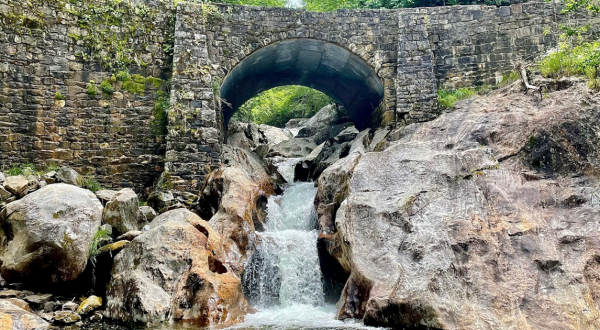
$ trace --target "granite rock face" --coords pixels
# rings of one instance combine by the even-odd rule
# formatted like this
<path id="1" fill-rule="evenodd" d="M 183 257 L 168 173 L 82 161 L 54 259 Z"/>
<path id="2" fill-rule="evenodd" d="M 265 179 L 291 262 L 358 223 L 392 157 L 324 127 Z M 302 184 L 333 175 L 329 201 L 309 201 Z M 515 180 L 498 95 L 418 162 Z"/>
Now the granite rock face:
<path id="1" fill-rule="evenodd" d="M 269 175 L 264 163 L 254 154 L 239 148 L 227 148 L 224 161 L 227 165 L 209 175 L 201 191 L 197 211 L 203 219 L 210 219 L 211 226 L 222 236 L 225 243 L 230 252 L 228 259 L 234 271 L 241 276 L 243 269 L 243 263 L 247 254 L 254 251 L 257 241 L 255 229 L 260 228 L 266 217 L 265 209 L 267 198 L 274 193 L 273 178 Z"/>
<path id="2" fill-rule="evenodd" d="M 3 277 L 10 282 L 26 281 L 32 284 L 61 283 L 75 280 L 83 271 L 87 263 L 89 251 L 94 235 L 101 224 L 103 208 L 100 202 L 92 192 L 75 186 L 64 184 L 52 184 L 38 190 L 17 201 L 8 204 L 0 216 L 1 228 L 0 237 L 3 243 L 0 249 L 1 271 Z"/>
<path id="3" fill-rule="evenodd" d="M 241 281 L 223 261 L 222 242 L 220 236 L 204 221 L 189 211 L 178 209 L 163 214 L 155 219 L 151 225 L 151 229 L 139 236 L 117 255 L 107 299 L 107 313 L 109 317 L 127 322 L 139 322 L 188 321 L 203 326 L 229 325 L 239 322 L 247 311 L 248 307 L 241 290 Z"/>
<path id="4" fill-rule="evenodd" d="M 600 130 L 600 100 L 581 86 L 573 90 L 553 93 L 539 104 L 526 96 L 506 94 L 478 98 L 464 103 L 456 110 L 428 123 L 408 126 L 389 135 L 398 139 L 382 152 L 363 154 L 352 172 L 347 196 L 337 211 L 335 218 L 339 248 L 337 258 L 351 273 L 338 305 L 338 318 L 362 318 L 366 324 L 386 326 L 428 326 L 445 329 L 495 329 L 499 328 L 540 329 L 600 328 L 598 321 L 600 289 L 598 278 L 600 243 L 598 180 L 600 153 L 597 143 Z M 583 95 L 587 100 L 587 106 L 576 101 Z"/>

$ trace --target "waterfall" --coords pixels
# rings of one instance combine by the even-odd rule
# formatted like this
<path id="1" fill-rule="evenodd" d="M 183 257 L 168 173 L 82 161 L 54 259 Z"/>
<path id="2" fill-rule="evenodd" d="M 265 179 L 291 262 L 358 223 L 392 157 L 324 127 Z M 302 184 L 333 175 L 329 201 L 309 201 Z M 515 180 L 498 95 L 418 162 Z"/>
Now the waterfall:
<path id="1" fill-rule="evenodd" d="M 313 204 L 316 189 L 313 183 L 298 183 L 288 187 L 282 196 L 272 196 L 268 201 L 268 214 L 264 232 L 259 234 L 261 240 L 257 250 L 249 262 L 245 270 L 244 283 L 246 294 L 253 305 L 259 308 L 266 308 L 274 306 L 290 306 L 297 304 L 320 306 L 324 304 L 323 285 L 316 244 L 318 232 L 315 228 L 316 216 Z"/>
<path id="2" fill-rule="evenodd" d="M 305 329 L 324 328 L 335 329 L 366 328 L 355 321 L 340 321 L 335 319 L 335 306 L 326 304 L 317 248 L 318 231 L 316 227 L 316 214 L 313 202 L 317 189 L 314 184 L 305 182 L 290 184 L 281 196 L 271 196 L 268 201 L 268 214 L 264 232 L 258 233 L 260 240 L 257 250 L 246 264 L 243 281 L 245 296 L 259 312 L 247 315 L 244 323 L 232 328 L 238 329 Z"/>

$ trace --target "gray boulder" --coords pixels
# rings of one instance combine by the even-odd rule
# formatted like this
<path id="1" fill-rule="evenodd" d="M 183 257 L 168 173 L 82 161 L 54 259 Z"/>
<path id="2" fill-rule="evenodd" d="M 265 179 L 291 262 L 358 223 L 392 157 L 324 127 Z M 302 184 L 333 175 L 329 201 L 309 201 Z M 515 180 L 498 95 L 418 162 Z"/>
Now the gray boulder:
<path id="1" fill-rule="evenodd" d="M 303 125 L 302 129 L 298 133 L 297 137 L 307 137 L 311 136 L 315 134 L 319 131 L 328 127 L 335 123 L 338 119 L 338 110 L 336 106 L 332 104 L 324 107 L 320 110 Z"/>
<path id="2" fill-rule="evenodd" d="M 63 166 L 57 171 L 56 176 L 58 182 L 60 182 L 73 185 L 80 186 L 83 184 L 83 178 L 76 171 L 69 167 L 65 166 Z"/>
<path id="3" fill-rule="evenodd" d="M 1 186 L 6 178 L 5 174 L 2 172 L 0 172 L 0 184 Z"/>
<path id="4" fill-rule="evenodd" d="M 143 217 L 144 222 L 151 222 L 157 215 L 157 213 L 152 207 L 148 206 L 141 206 L 139 209 L 142 217 Z"/>
<path id="5" fill-rule="evenodd" d="M 263 124 L 258 125 L 258 131 L 262 134 L 261 143 L 266 144 L 269 146 L 275 145 L 288 140 L 293 137 L 289 130 Z"/>
<path id="6" fill-rule="evenodd" d="M 272 146 L 268 154 L 268 157 L 274 157 L 279 156 L 287 158 L 305 157 L 311 153 L 318 145 L 310 138 L 295 138 L 283 142 L 276 145 Z"/>
<path id="7" fill-rule="evenodd" d="M 147 204 L 155 210 L 161 210 L 166 208 L 178 202 L 171 191 L 153 191 L 148 197 Z"/>
<path id="8" fill-rule="evenodd" d="M 183 221 L 174 220 L 163 222 L 157 217 L 154 221 L 160 224 L 145 232 L 130 243 L 116 256 L 108 294 L 106 315 L 111 318 L 127 322 L 144 322 L 148 323 L 163 322 L 167 320 L 193 322 L 200 326 L 218 326 L 229 325 L 240 322 L 249 307 L 243 296 L 240 279 L 223 263 L 222 254 L 213 248 L 221 246 L 220 236 L 210 228 L 209 224 L 196 217 Z M 181 210 L 173 210 L 162 215 L 179 214 Z"/>
<path id="9" fill-rule="evenodd" d="M 104 222 L 111 225 L 115 229 L 117 234 L 122 234 L 130 231 L 141 230 L 146 223 L 139 209 L 139 199 L 135 192 L 132 189 L 126 188 L 117 192 L 109 202 L 105 205 L 103 218 Z"/>
<path id="10" fill-rule="evenodd" d="M 98 190 L 95 194 L 102 203 L 104 205 L 105 205 L 112 200 L 117 193 L 117 191 L 111 190 Z"/>
<path id="11" fill-rule="evenodd" d="M 0 258 L 3 262 L 0 268 L 3 277 L 10 282 L 25 281 L 39 283 L 57 283 L 75 280 L 83 271 L 87 263 L 89 250 L 94 236 L 101 222 L 103 209 L 101 204 L 93 193 L 87 190 L 66 184 L 53 184 L 36 191 L 17 201 L 8 204 L 0 216 L 2 246 L 0 250 Z"/>
<path id="12" fill-rule="evenodd" d="M 443 115 L 431 122 L 407 126 L 396 130 L 380 141 L 398 139 L 382 151 L 363 154 L 351 174 L 347 195 L 335 215 L 337 258 L 351 274 L 338 305 L 338 318 L 362 318 L 366 325 L 405 327 L 429 327 L 443 329 L 479 329 L 484 325 L 490 328 L 549 329 L 598 328 L 600 282 L 597 275 L 600 269 L 600 246 L 597 242 L 600 235 L 600 205 L 598 201 L 600 158 L 597 135 L 600 116 L 597 104 L 590 106 L 577 103 L 582 91 L 557 92 L 555 100 L 551 94 L 541 103 L 519 95 L 490 96 L 467 101 L 468 106 Z"/>

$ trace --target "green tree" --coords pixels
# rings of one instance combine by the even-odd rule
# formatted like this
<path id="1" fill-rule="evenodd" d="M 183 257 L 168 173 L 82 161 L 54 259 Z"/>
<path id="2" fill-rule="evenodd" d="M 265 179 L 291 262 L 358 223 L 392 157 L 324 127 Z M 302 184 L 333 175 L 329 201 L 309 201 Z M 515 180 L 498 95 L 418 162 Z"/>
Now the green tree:
<path id="1" fill-rule="evenodd" d="M 274 88 L 261 93 L 251 99 L 241 106 L 233 117 L 242 121 L 251 121 L 260 124 L 265 124 L 274 126 L 283 127 L 289 119 L 296 118 L 310 117 L 323 107 L 334 102 L 330 97 L 316 90 L 307 87 L 291 85 L 293 86 L 283 86 Z"/>

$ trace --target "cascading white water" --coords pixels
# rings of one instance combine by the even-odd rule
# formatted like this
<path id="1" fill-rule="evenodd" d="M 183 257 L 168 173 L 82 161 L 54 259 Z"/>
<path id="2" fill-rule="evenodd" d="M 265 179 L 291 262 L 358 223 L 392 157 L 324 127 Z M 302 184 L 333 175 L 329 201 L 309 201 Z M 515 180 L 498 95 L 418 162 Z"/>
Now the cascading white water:
<path id="1" fill-rule="evenodd" d="M 270 197 L 267 204 L 268 214 L 264 232 L 259 233 L 260 242 L 256 251 L 246 265 L 243 281 L 245 295 L 258 312 L 254 314 L 247 315 L 244 323 L 234 327 L 236 329 L 305 329 L 326 328 L 335 329 L 366 328 L 358 322 L 343 322 L 335 319 L 335 306 L 325 304 L 323 285 L 317 247 L 316 213 L 313 202 L 317 189 L 313 183 L 295 183 L 288 186 L 283 195 Z"/>
<path id="2" fill-rule="evenodd" d="M 321 274 L 316 244 L 318 232 L 315 228 L 316 215 L 312 201 L 316 193 L 316 189 L 312 183 L 298 183 L 288 187 L 282 196 L 275 196 L 270 198 L 267 205 L 268 209 L 267 221 L 264 232 L 260 233 L 261 241 L 256 252 L 246 267 L 244 279 L 244 285 L 251 302 L 258 308 L 266 308 L 276 306 L 290 306 L 296 304 L 301 304 L 319 306 L 324 304 L 324 298 Z"/>

